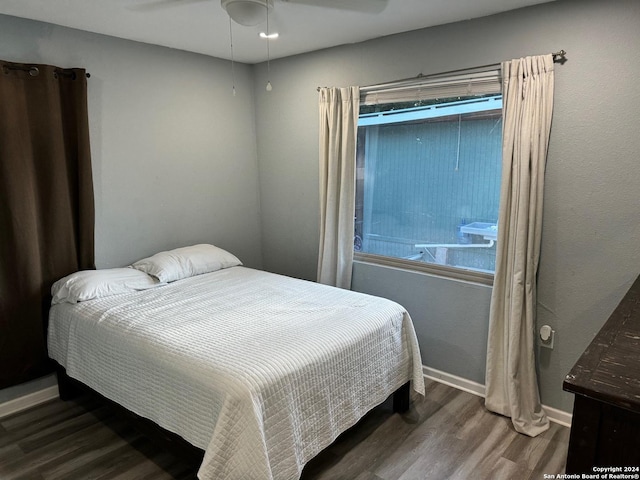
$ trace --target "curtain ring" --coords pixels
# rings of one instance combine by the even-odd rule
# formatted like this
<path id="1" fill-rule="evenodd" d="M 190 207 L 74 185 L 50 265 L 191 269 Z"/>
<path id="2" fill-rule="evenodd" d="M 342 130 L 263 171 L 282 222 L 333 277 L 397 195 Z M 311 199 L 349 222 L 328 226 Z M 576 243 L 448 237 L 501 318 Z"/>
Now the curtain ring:
<path id="1" fill-rule="evenodd" d="M 35 77 L 39 75 L 39 69 L 36 67 L 31 67 L 28 72 L 30 76 Z"/>

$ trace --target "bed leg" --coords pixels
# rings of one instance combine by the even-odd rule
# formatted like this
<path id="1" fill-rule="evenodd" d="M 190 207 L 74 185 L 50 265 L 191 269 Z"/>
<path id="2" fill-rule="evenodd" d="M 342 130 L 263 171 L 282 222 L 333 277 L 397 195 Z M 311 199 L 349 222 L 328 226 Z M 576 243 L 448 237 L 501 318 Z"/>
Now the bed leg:
<path id="1" fill-rule="evenodd" d="M 61 400 L 66 401 L 71 400 L 79 396 L 83 392 L 78 382 L 67 375 L 65 368 L 57 364 L 56 368 L 56 372 L 58 385 L 59 396 Z"/>
<path id="2" fill-rule="evenodd" d="M 397 390 L 393 394 L 393 413 L 403 413 L 409 410 L 410 404 L 410 382 L 407 382 Z"/>

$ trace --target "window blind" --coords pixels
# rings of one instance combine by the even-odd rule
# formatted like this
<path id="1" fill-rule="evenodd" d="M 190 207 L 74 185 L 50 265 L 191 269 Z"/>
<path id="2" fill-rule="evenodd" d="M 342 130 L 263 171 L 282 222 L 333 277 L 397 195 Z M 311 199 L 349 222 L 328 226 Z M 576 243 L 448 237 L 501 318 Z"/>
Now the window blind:
<path id="1" fill-rule="evenodd" d="M 407 102 L 419 100 L 426 100 L 501 93 L 501 73 L 499 69 L 494 70 L 436 77 L 420 78 L 381 85 L 361 88 L 361 94 L 360 103 L 366 105 Z"/>

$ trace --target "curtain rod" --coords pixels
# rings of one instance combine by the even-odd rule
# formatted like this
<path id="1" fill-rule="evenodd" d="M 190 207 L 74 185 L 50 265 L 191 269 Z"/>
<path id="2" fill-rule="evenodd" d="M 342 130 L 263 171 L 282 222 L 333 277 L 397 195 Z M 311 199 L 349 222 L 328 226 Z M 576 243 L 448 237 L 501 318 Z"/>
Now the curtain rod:
<path id="1" fill-rule="evenodd" d="M 11 70 L 16 70 L 28 72 L 30 76 L 34 77 L 39 75 L 40 71 L 38 67 L 34 66 L 28 66 L 8 65 L 4 65 L 2 69 Z M 70 75 L 66 71 L 71 69 L 54 68 L 55 73 L 66 75 Z M 86 78 L 90 78 L 90 73 L 86 72 L 85 74 Z"/>
<path id="2" fill-rule="evenodd" d="M 425 75 L 421 73 L 416 76 L 398 80 L 375 85 L 365 86 L 361 88 L 361 91 L 371 90 L 385 87 L 389 87 L 407 82 L 413 80 L 435 78 L 441 76 L 464 72 L 475 73 L 479 73 L 485 70 L 494 69 L 501 66 L 501 63 L 495 63 L 472 67 Z M 562 64 L 566 61 L 565 57 L 567 52 L 563 49 L 551 54 L 554 62 Z M 318 92 L 323 87 L 317 87 Z"/>

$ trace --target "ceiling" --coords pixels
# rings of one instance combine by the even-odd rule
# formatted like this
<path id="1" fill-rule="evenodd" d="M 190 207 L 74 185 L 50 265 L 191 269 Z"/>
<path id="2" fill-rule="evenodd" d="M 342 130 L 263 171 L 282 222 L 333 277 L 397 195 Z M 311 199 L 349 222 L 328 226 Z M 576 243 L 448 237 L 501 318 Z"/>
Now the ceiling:
<path id="1" fill-rule="evenodd" d="M 222 8 L 219 0 L 0 0 L 0 13 L 41 21 L 92 32 L 209 55 L 230 60 L 230 28 L 228 16 Z M 379 14 L 350 10 L 343 5 L 371 2 L 375 0 L 274 0 L 274 7 L 269 17 L 269 30 L 279 32 L 279 38 L 269 41 L 270 58 L 274 59 L 339 45 L 358 42 L 392 34 L 484 16 L 550 1 L 546 0 L 394 0 L 382 1 L 384 8 Z M 267 41 L 258 37 L 259 33 L 266 30 L 266 23 L 253 27 L 246 27 L 233 23 L 233 56 L 236 61 L 252 64 L 267 60 Z"/>

